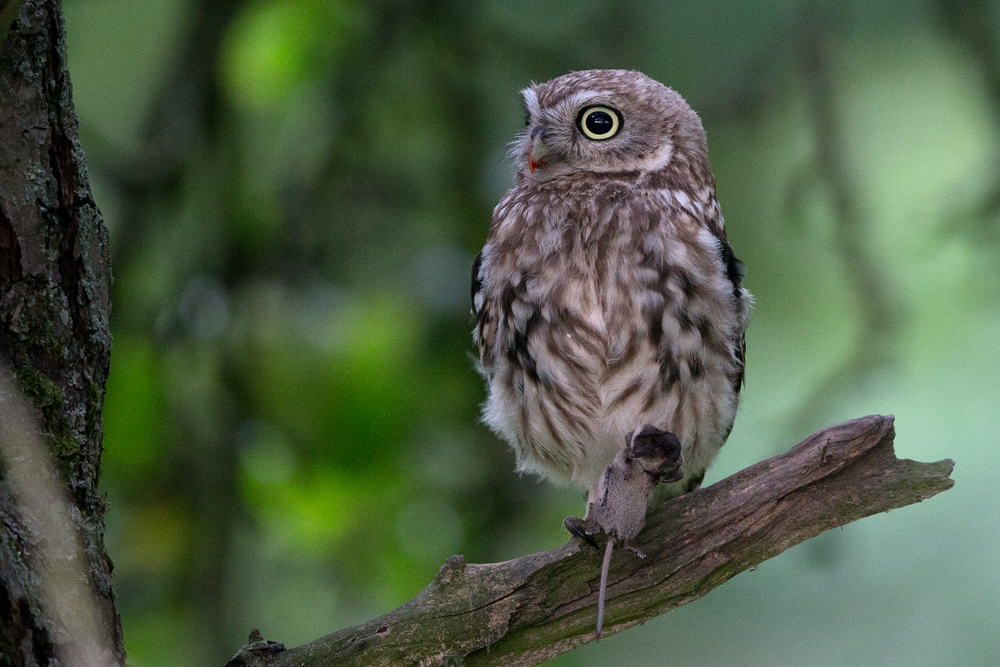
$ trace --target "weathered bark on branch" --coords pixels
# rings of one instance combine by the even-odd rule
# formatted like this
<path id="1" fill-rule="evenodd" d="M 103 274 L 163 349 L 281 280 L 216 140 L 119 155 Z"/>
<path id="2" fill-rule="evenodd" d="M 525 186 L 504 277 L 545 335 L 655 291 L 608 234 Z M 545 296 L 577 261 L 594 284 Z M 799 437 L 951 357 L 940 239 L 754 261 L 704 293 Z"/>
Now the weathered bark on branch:
<path id="1" fill-rule="evenodd" d="M 609 580 L 605 633 L 614 634 L 694 600 L 738 574 L 821 532 L 878 513 L 916 503 L 951 487 L 952 460 L 924 464 L 894 457 L 893 417 L 871 416 L 824 429 L 781 455 L 757 464 L 711 486 L 672 500 L 651 513 L 636 543 L 648 554 L 644 560 L 625 550 L 616 551 Z M 461 557 L 452 557 L 426 590 L 397 609 L 373 621 L 323 637 L 306 645 L 266 657 L 266 651 L 236 656 L 230 665 L 268 665 L 272 667 L 353 665 L 534 665 L 593 640 L 601 550 L 574 540 L 561 547 L 499 564 L 467 565 Z"/>
<path id="2" fill-rule="evenodd" d="M 52 516 L 67 517 L 68 533 L 80 548 L 54 554 L 61 561 L 70 561 L 94 595 L 96 621 L 106 636 L 112 662 L 124 663 L 120 626 L 111 590 L 111 564 L 103 548 L 103 505 L 98 488 L 103 432 L 101 411 L 109 366 L 111 340 L 108 326 L 111 274 L 108 232 L 91 195 L 73 105 L 66 59 L 62 13 L 59 0 L 26 0 L 0 47 L 0 363 L 11 371 L 17 384 L 0 392 L 4 405 L 0 447 L 0 665 L 68 665 L 63 648 L 82 639 L 70 636 L 46 590 L 53 567 L 42 552 L 52 536 L 42 534 L 37 514 L 17 491 L 16 470 L 23 457 L 12 441 L 44 442 L 44 457 L 53 462 L 52 479 L 71 503 Z M 11 411 L 20 393 L 32 403 L 28 409 Z M 1 0 L 0 11 L 22 4 Z M 22 420 L 11 419 L 13 412 L 27 412 Z"/>

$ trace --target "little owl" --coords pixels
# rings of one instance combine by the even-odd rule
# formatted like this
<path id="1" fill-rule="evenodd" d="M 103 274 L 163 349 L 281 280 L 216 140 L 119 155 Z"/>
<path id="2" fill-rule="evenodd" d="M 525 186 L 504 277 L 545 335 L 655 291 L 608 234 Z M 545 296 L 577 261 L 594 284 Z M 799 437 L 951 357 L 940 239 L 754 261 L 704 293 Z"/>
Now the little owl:
<path id="1" fill-rule="evenodd" d="M 476 324 L 474 334 L 489 395 L 484 410 L 485 421 L 514 447 L 519 470 L 538 473 L 558 483 L 578 485 L 589 493 L 588 516 L 592 522 L 602 475 L 638 428 L 680 442 L 680 457 L 662 487 L 668 497 L 696 489 L 733 426 L 744 372 L 744 333 L 752 297 L 742 286 L 742 266 L 727 241 L 701 120 L 677 92 L 635 71 L 592 70 L 571 73 L 522 91 L 527 111 L 526 127 L 514 141 L 512 153 L 518 168 L 515 185 L 495 207 L 488 239 L 473 268 L 472 290 Z"/>

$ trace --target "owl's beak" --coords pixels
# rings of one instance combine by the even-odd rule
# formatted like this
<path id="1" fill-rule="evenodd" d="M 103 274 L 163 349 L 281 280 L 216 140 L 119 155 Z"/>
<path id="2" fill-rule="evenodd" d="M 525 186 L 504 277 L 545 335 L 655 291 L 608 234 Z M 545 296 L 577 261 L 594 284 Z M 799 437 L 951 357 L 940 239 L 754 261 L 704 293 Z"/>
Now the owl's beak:
<path id="1" fill-rule="evenodd" d="M 532 129 L 531 134 L 531 140 L 528 153 L 528 162 L 529 170 L 533 173 L 538 167 L 543 165 L 544 158 L 549 152 L 548 148 L 544 142 L 545 137 L 549 131 L 547 127 L 539 126 Z"/>

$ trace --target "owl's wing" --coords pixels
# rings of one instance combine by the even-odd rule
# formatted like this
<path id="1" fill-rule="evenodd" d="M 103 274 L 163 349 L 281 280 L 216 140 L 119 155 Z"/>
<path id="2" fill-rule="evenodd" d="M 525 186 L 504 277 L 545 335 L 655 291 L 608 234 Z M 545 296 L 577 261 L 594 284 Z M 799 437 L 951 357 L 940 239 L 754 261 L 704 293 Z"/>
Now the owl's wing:
<path id="1" fill-rule="evenodd" d="M 489 373 L 492 366 L 492 353 L 494 340 L 496 333 L 495 316 L 491 302 L 485 299 L 482 289 L 483 278 L 481 272 L 483 254 L 481 251 L 476 258 L 472 268 L 471 293 L 473 315 L 476 320 L 473 337 L 479 349 L 479 359 L 483 372 Z"/>
<path id="2" fill-rule="evenodd" d="M 733 352 L 739 363 L 739 374 L 734 383 L 735 392 L 739 393 L 744 384 L 745 378 L 745 363 L 746 349 L 745 336 L 746 316 L 749 310 L 749 293 L 741 286 L 744 278 L 744 264 L 736 256 L 726 238 L 724 227 L 709 225 L 709 228 L 719 241 L 719 252 L 729 280 L 733 286 L 733 294 L 741 310 L 741 323 L 743 329 L 740 333 L 740 338 Z"/>
<path id="3" fill-rule="evenodd" d="M 478 318 L 482 305 L 482 297 L 481 293 L 482 283 L 482 279 L 480 275 L 483 254 L 481 251 L 475 259 L 472 269 L 471 282 L 471 297 L 473 313 Z"/>

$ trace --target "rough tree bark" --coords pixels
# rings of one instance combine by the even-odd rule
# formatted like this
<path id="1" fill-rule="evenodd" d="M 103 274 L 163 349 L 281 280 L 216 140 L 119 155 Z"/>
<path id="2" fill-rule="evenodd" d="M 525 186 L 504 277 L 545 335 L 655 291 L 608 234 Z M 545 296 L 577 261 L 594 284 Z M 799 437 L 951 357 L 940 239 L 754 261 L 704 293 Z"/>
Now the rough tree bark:
<path id="1" fill-rule="evenodd" d="M 20 392 L 32 402 L 34 415 L 61 483 L 68 491 L 73 507 L 66 515 L 72 517 L 90 585 L 96 594 L 98 620 L 111 638 L 118 663 L 124 664 L 120 622 L 115 610 L 111 584 L 111 566 L 103 544 L 103 505 L 98 490 L 103 431 L 101 412 L 110 360 L 109 293 L 111 279 L 108 233 L 91 195 L 78 134 L 66 61 L 63 19 L 59 0 L 29 0 L 23 4 L 0 49 L 0 358 L 13 374 Z M 15 499 L 9 473 L 14 461 L 0 462 L 0 665 L 53 665 L 67 635 L 47 608 L 36 553 L 41 540 Z M 1 0 L 4 9 L 20 3 Z"/>
<path id="2" fill-rule="evenodd" d="M 605 633 L 614 634 L 694 600 L 738 574 L 823 531 L 878 513 L 921 501 L 951 487 L 952 460 L 924 463 L 895 459 L 893 417 L 871 416 L 825 429 L 781 455 L 748 468 L 716 484 L 668 502 L 648 516 L 647 526 L 636 542 L 648 556 L 643 560 L 624 550 L 616 551 L 609 580 Z M 574 540 L 561 547 L 499 564 L 466 565 L 461 557 L 452 557 L 426 590 L 396 610 L 370 622 L 341 631 L 288 651 L 257 636 L 226 667 L 258 666 L 491 665 L 510 667 L 534 665 L 593 640 L 602 550 Z"/>

